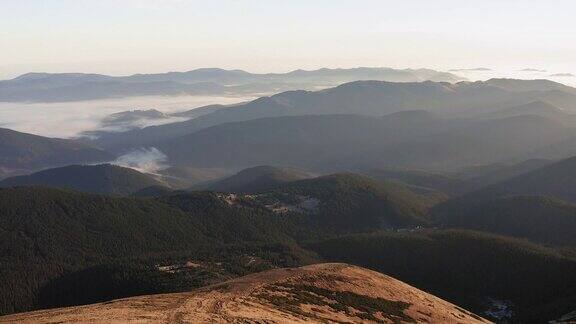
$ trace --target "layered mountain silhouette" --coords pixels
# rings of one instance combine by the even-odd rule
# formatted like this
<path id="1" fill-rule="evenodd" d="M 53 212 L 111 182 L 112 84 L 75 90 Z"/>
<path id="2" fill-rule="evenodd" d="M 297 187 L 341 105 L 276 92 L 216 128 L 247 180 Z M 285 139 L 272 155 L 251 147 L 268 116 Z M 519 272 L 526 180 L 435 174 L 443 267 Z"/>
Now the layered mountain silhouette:
<path id="1" fill-rule="evenodd" d="M 448 82 L 455 82 L 463 79 L 452 74 L 425 69 L 413 69 L 399 70 L 387 68 L 323 69 L 312 71 L 299 70 L 283 74 L 254 74 L 239 70 L 226 70 L 214 68 L 206 68 L 183 72 L 172 72 L 156 74 L 139 74 L 121 77 L 94 74 L 72 73 L 29 73 L 10 80 L 0 81 L 0 101 L 22 101 L 54 102 L 151 95 L 219 95 L 286 91 L 291 89 L 312 88 L 320 86 L 331 86 L 357 80 L 382 80 L 400 82 L 414 82 L 426 80 Z"/>
<path id="2" fill-rule="evenodd" d="M 517 176 L 540 168 L 555 162 L 554 160 L 544 159 L 530 159 L 515 163 L 495 163 L 491 164 L 467 167 L 462 170 L 455 175 L 457 178 L 464 182 L 465 192 L 473 191 L 508 180 Z"/>
<path id="3" fill-rule="evenodd" d="M 129 195 L 148 187 L 155 186 L 166 186 L 166 183 L 150 175 L 141 173 L 133 169 L 118 166 L 109 164 L 102 164 L 98 165 L 74 165 L 40 171 L 29 175 L 11 177 L 0 181 L 0 187 L 25 186 L 45 186 L 70 189 L 90 193 L 117 195 Z"/>
<path id="4" fill-rule="evenodd" d="M 270 97 L 263 97 L 248 103 L 234 106 L 227 109 L 220 109 L 187 121 L 158 126 L 154 126 L 117 134 L 102 134 L 96 142 L 101 146 L 113 149 L 154 144 L 224 123 L 244 121 L 271 117 L 337 114 L 350 114 L 372 116 L 379 116 L 402 111 L 426 110 L 452 118 L 481 116 L 504 109 L 520 106 L 540 101 L 544 101 L 569 113 L 576 110 L 576 95 L 572 88 L 557 84 L 559 88 L 566 87 L 565 91 L 555 89 L 550 86 L 544 86 L 540 89 L 538 81 L 506 80 L 512 84 L 518 82 L 521 89 L 533 87 L 540 90 L 521 91 L 513 87 L 503 88 L 488 82 L 461 82 L 456 84 L 432 82 L 408 83 L 400 83 L 376 81 L 361 81 L 344 84 L 337 87 L 319 91 L 293 91 L 281 93 Z"/>
<path id="5" fill-rule="evenodd" d="M 513 196 L 532 195 L 553 197 L 564 200 L 569 202 L 576 203 L 576 178 L 574 172 L 576 169 L 576 157 L 572 157 L 537 169 L 517 176 L 510 179 L 484 188 L 466 195 L 458 199 L 469 201 Z"/>
<path id="6" fill-rule="evenodd" d="M 179 189 L 184 189 L 196 186 L 202 184 L 208 184 L 232 175 L 235 171 L 223 168 L 201 168 L 186 166 L 171 166 L 165 169 L 159 170 L 157 172 L 162 178 L 162 180 L 169 184 L 171 187 Z"/>
<path id="7" fill-rule="evenodd" d="M 29 134 L 19 132 L 7 129 L 0 128 L 0 177 L 13 174 L 26 173 L 30 170 L 79 163 L 91 163 L 108 161 L 114 159 L 114 156 L 104 151 L 82 143 L 73 140 L 50 138 Z"/>
<path id="8" fill-rule="evenodd" d="M 416 189 L 420 188 L 433 190 L 452 195 L 458 194 L 467 190 L 469 185 L 467 181 L 456 176 L 455 176 L 432 172 L 424 170 L 400 168 L 382 168 L 369 170 L 362 172 L 367 176 L 377 180 L 386 181 L 396 181 L 412 187 Z"/>
<path id="9" fill-rule="evenodd" d="M 561 109 L 553 105 L 541 100 L 538 100 L 533 102 L 513 107 L 506 108 L 490 113 L 489 116 L 495 118 L 509 117 L 523 115 L 537 115 L 547 117 L 556 118 L 560 116 L 566 117 L 568 114 Z"/>
<path id="10" fill-rule="evenodd" d="M 324 115 L 265 118 L 218 125 L 184 136 L 165 141 L 157 146 L 176 165 L 203 167 L 245 168 L 255 165 L 289 165 L 306 169 L 335 170 L 354 168 L 379 168 L 386 166 L 444 170 L 478 164 L 488 164 L 508 160 L 558 142 L 570 137 L 571 129 L 557 122 L 538 116 L 521 116 L 492 120 L 467 120 L 438 118 L 427 113 L 402 112 L 382 117 L 374 117 L 351 115 Z"/>
<path id="11" fill-rule="evenodd" d="M 105 117 L 100 129 L 79 140 L 54 139 L 0 129 L 0 178 L 0 222 L 0 315 L 50 308 L 60 309 L 0 317 L 0 321 L 62 321 L 141 318 L 169 321 L 298 321 L 481 322 L 485 319 L 515 323 L 539 323 L 569 316 L 576 303 L 576 157 L 576 89 L 546 80 L 493 79 L 481 82 L 456 82 L 458 77 L 434 71 L 360 68 L 289 72 L 284 74 L 252 74 L 244 71 L 211 69 L 120 77 L 86 74 L 29 74 L 0 83 L 0 101 L 55 101 L 143 95 L 279 93 L 231 106 L 213 105 L 172 114 L 154 110 L 134 110 Z M 171 117 L 181 121 L 118 132 L 125 126 Z M 154 166 L 154 175 L 102 162 L 120 160 L 135 167 Z M 60 308 L 90 304 L 81 308 Z"/>
<path id="12" fill-rule="evenodd" d="M 499 87 L 507 90 L 524 92 L 522 91 L 559 91 L 571 93 L 576 93 L 574 88 L 560 83 L 548 80 L 543 79 L 535 80 L 520 80 L 516 79 L 494 78 L 486 81 L 487 84 Z"/>
<path id="13" fill-rule="evenodd" d="M 567 246 L 574 246 L 576 242 L 573 235 L 576 230 L 576 211 L 574 191 L 574 170 L 576 170 L 576 158 L 571 158 L 547 165 L 500 182 L 455 198 L 440 204 L 433 209 L 434 218 L 440 223 L 452 227 L 474 229 L 528 239 L 536 242 Z"/>
<path id="14" fill-rule="evenodd" d="M 276 188 L 293 181 L 305 179 L 311 176 L 298 170 L 286 168 L 281 168 L 269 166 L 258 166 L 251 168 L 242 170 L 236 174 L 226 178 L 215 181 L 197 185 L 192 189 L 201 190 L 206 190 L 226 192 L 252 193 L 270 190 Z"/>
<path id="15" fill-rule="evenodd" d="M 574 235 L 576 231 L 576 206 L 557 199 L 541 196 L 513 196 L 463 203 L 457 200 L 453 202 L 451 201 L 436 206 L 433 212 L 438 223 L 451 227 L 477 230 L 526 239 L 539 243 L 552 244 L 562 246 L 576 246 L 576 239 Z"/>

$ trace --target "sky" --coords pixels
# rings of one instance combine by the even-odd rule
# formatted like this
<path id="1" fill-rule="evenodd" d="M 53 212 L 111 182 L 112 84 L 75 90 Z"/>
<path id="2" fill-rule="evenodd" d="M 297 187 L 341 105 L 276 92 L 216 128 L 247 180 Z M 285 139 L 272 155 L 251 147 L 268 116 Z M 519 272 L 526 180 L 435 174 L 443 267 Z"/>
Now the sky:
<path id="1" fill-rule="evenodd" d="M 427 67 L 441 70 L 482 67 L 513 71 L 525 68 L 543 69 L 550 73 L 576 73 L 576 1 L 572 0 L 401 0 L 139 0 L 0 0 L 0 80 L 30 72 L 85 72 L 117 75 L 189 70 L 202 67 L 238 68 L 253 72 L 281 72 L 302 68 L 375 66 L 401 68 Z"/>

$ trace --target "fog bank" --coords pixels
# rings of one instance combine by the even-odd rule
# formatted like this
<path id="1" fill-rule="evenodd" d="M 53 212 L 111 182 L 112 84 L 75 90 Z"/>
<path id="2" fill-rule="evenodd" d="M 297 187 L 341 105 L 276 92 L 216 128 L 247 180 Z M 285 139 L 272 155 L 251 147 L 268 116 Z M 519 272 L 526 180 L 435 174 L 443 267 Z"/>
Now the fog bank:
<path id="1" fill-rule="evenodd" d="M 139 109 L 155 109 L 165 113 L 179 112 L 212 104 L 231 104 L 251 100 L 251 97 L 192 96 L 147 96 L 143 97 L 137 97 L 58 103 L 0 103 L 0 127 L 13 129 L 19 131 L 44 136 L 69 138 L 74 137 L 85 131 L 98 130 L 103 128 L 100 123 L 103 118 L 111 114 L 124 111 Z M 179 119 L 169 119 L 149 120 L 144 126 L 173 122 Z"/>

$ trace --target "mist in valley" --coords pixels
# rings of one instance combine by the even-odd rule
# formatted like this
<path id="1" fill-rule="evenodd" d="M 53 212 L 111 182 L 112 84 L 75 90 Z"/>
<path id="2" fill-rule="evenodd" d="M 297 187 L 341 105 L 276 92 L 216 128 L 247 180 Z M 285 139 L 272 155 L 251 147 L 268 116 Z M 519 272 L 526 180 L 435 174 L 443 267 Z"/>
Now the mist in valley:
<path id="1" fill-rule="evenodd" d="M 126 322 L 241 323 L 576 323 L 576 33 L 574 0 L 494 0 L 472 1 L 450 0 L 307 0 L 274 1 L 258 0 L 29 0 L 0 2 L 0 92 L 0 323 Z"/>
<path id="2" fill-rule="evenodd" d="M 568 64 L 564 66 L 554 67 L 550 69 L 534 67 L 498 67 L 494 68 L 489 66 L 484 67 L 458 68 L 453 68 L 449 70 L 471 81 L 481 80 L 482 81 L 488 80 L 494 78 L 505 78 L 525 80 L 532 80 L 545 79 L 565 84 L 571 86 L 576 86 L 576 75 L 564 71 L 572 71 L 572 66 Z"/>
<path id="3" fill-rule="evenodd" d="M 128 111 L 154 109 L 166 114 L 178 113 L 199 107 L 215 104 L 222 104 L 226 105 L 244 102 L 253 99 L 253 97 L 229 96 L 143 96 L 141 97 L 132 97 L 83 101 L 44 103 L 0 102 L 0 127 L 7 128 L 27 133 L 50 137 L 71 138 L 79 136 L 84 132 L 101 130 L 106 131 L 121 131 L 133 127 L 141 127 L 164 124 L 184 120 L 184 117 L 171 116 L 167 118 L 143 120 L 136 120 L 130 123 L 114 126 L 102 125 L 103 119 L 111 114 Z"/>

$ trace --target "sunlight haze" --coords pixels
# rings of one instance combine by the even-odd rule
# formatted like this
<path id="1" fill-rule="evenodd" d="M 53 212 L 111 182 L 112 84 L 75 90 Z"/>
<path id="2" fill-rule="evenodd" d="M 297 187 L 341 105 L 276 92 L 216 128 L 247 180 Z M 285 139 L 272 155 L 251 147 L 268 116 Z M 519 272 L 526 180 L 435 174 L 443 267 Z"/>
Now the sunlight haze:
<path id="1" fill-rule="evenodd" d="M 247 70 L 251 72 L 282 72 L 302 68 L 376 66 L 411 68 L 425 67 L 444 70 L 482 67 L 513 70 L 528 68 L 543 69 L 551 73 L 576 73 L 576 65 L 572 62 L 576 54 L 576 30 L 573 26 L 573 14 L 576 10 L 576 2 L 567 0 L 545 1 L 521 0 L 469 2 L 451 0 L 429 1 L 385 1 L 379 0 L 307 1 L 301 0 L 281 1 L 229 0 L 200 1 L 188 0 L 129 0 L 123 1 L 101 0 L 35 0 L 1 1 L 3 13 L 0 23 L 0 80 L 30 72 L 85 72 L 118 75 L 190 70 L 201 67 L 215 67 Z"/>
<path id="2" fill-rule="evenodd" d="M 515 323 L 576 323 L 576 4 L 574 0 L 0 0 L 0 323 L 80 323 L 105 321 L 116 323 L 435 323 L 458 324 Z"/>

